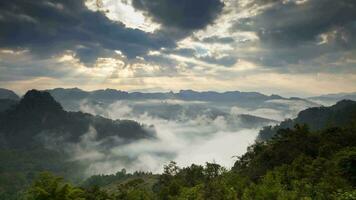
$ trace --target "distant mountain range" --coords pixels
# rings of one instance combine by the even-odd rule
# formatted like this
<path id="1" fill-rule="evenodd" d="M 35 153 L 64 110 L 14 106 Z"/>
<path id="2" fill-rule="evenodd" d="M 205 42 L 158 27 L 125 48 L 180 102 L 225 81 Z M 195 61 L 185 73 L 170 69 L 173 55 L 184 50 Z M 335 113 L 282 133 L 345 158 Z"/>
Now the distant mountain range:
<path id="1" fill-rule="evenodd" d="M 231 91 L 223 92 L 207 91 L 199 92 L 191 90 L 181 90 L 177 93 L 171 92 L 155 92 L 151 93 L 137 92 L 129 92 L 113 89 L 105 89 L 90 91 L 85 91 L 78 88 L 56 88 L 54 89 L 44 90 L 48 92 L 59 102 L 66 101 L 80 100 L 87 99 L 103 101 L 130 100 L 140 100 L 157 99 L 155 100 L 173 99 L 189 101 L 227 102 L 237 102 L 243 104 L 255 103 L 273 100 L 301 100 L 310 103 L 318 104 L 322 103 L 327 104 L 334 104 L 339 101 L 346 99 L 347 100 L 356 100 L 356 92 L 350 93 L 341 93 L 329 94 L 304 98 L 300 98 L 296 97 L 286 98 L 279 95 L 266 95 L 256 92 L 249 92 Z M 8 89 L 0 88 L 0 99 L 4 99 L 19 100 L 20 98 L 16 93 Z"/>
<path id="2" fill-rule="evenodd" d="M 222 102 L 231 101 L 256 100 L 284 99 L 277 95 L 266 96 L 260 93 L 254 92 L 241 92 L 237 91 L 225 92 L 222 93 L 210 91 L 203 92 L 199 92 L 191 90 L 182 90 L 177 93 L 171 92 L 141 93 L 143 92 L 127 92 L 113 89 L 97 90 L 91 92 L 82 90 L 77 88 L 66 89 L 62 88 L 55 88 L 57 89 L 47 90 L 54 98 L 59 99 L 75 99 L 77 100 L 86 98 L 104 100 L 114 100 L 133 99 L 137 100 L 141 99 L 176 99 L 190 101 L 224 101 Z"/>
<path id="3" fill-rule="evenodd" d="M 330 94 L 318 96 L 308 98 L 312 101 L 318 102 L 323 104 L 326 105 L 330 105 L 334 104 L 339 101 L 346 99 L 347 100 L 352 100 L 356 101 L 356 92 L 352 93 L 342 93 Z"/>
<path id="4" fill-rule="evenodd" d="M 235 106 L 249 110 L 264 109 L 274 109 L 281 113 L 281 117 L 271 118 L 274 120 L 283 120 L 285 116 L 294 116 L 301 110 L 310 107 L 320 106 L 320 105 L 309 100 L 295 97 L 289 98 L 282 97 L 278 95 L 266 95 L 256 92 L 242 92 L 238 91 L 222 92 L 212 92 L 214 91 L 199 92 L 191 90 L 182 90 L 178 92 L 158 92 L 154 93 L 128 92 L 111 89 L 90 91 L 86 91 L 76 88 L 67 89 L 59 88 L 45 91 L 49 92 L 66 110 L 73 111 L 79 111 L 83 102 L 91 104 L 106 106 L 119 101 L 132 103 L 137 102 L 143 102 L 142 106 L 138 105 L 133 105 L 133 111 L 152 112 L 164 117 L 169 115 L 169 113 L 160 114 L 158 112 L 173 111 L 170 115 L 178 116 L 176 110 L 182 103 L 186 104 L 199 103 L 204 103 L 206 108 L 211 109 L 211 111 L 218 110 L 229 113 L 231 108 Z M 161 101 L 161 105 L 157 105 L 160 109 L 151 109 L 150 102 L 154 101 Z M 197 106 L 190 106 L 187 113 L 195 113 L 197 114 L 202 112 L 196 112 Z M 165 106 L 166 101 L 182 101 L 180 102 L 173 103 L 174 105 Z M 260 117 L 267 118 L 269 117 L 266 115 L 256 115 Z M 250 113 L 242 113 L 246 115 Z"/>
<path id="5" fill-rule="evenodd" d="M 152 93 L 132 92 L 128 92 L 112 89 L 99 90 L 91 91 L 84 91 L 78 88 L 72 88 L 68 89 L 60 88 L 50 90 L 46 90 L 56 99 L 60 101 L 61 100 L 76 100 L 83 99 L 87 98 L 95 100 L 105 100 L 109 101 L 114 100 L 122 100 L 133 99 L 137 100 L 150 99 L 175 99 L 189 101 L 202 101 L 225 102 L 229 102 L 233 101 L 238 102 L 256 102 L 279 99 L 294 99 L 292 98 L 285 98 L 278 95 L 266 95 L 256 92 L 243 92 L 237 91 L 219 92 L 209 91 L 199 92 L 191 90 L 182 90 L 176 93 L 172 92 L 160 92 Z"/>
<path id="6" fill-rule="evenodd" d="M 277 95 L 266 95 L 256 92 L 247 92 L 233 91 L 223 92 L 207 91 L 199 92 L 191 90 L 182 90 L 176 93 L 172 92 L 157 92 L 153 93 L 133 92 L 128 92 L 119 90 L 111 89 L 89 91 L 85 91 L 78 88 L 54 88 L 56 89 L 44 90 L 50 93 L 53 97 L 65 107 L 70 109 L 75 105 L 70 105 L 74 102 L 77 102 L 85 99 L 93 101 L 98 101 L 108 103 L 120 100 L 166 100 L 170 99 L 188 101 L 199 101 L 221 103 L 231 103 L 231 102 L 248 107 L 257 105 L 267 101 L 280 100 L 299 100 L 315 106 L 319 105 L 309 100 L 296 97 L 287 98 Z M 13 91 L 0 88 L 0 99 L 7 99 L 18 100 L 20 99 Z"/>
<path id="7" fill-rule="evenodd" d="M 66 111 L 79 111 L 90 112 L 87 110 L 83 110 L 83 105 L 92 108 L 98 107 L 101 109 L 89 113 L 110 117 L 100 112 L 107 111 L 110 105 L 119 101 L 126 102 L 131 110 L 131 114 L 133 119 L 137 116 L 147 113 L 151 116 L 169 120 L 181 120 L 182 116 L 189 120 L 193 119 L 200 115 L 206 116 L 214 120 L 218 116 L 225 116 L 227 120 L 234 121 L 238 120 L 245 123 L 240 123 L 239 126 L 248 128 L 275 123 L 288 117 L 294 117 L 299 111 L 309 107 L 315 107 L 321 105 L 309 100 L 296 97 L 287 98 L 277 95 L 266 95 L 256 92 L 242 92 L 238 91 L 222 92 L 212 92 L 214 91 L 199 92 L 191 90 L 182 90 L 178 92 L 158 92 L 154 93 L 128 92 L 118 90 L 110 89 L 90 91 L 85 91 L 78 88 L 71 88 L 67 89 L 61 88 L 46 90 L 55 100 L 61 104 Z M 0 98 L 0 112 L 13 105 L 18 101 L 19 97 L 13 92 L 9 90 L 3 89 Z M 238 118 L 230 116 L 232 107 L 243 108 Z"/>

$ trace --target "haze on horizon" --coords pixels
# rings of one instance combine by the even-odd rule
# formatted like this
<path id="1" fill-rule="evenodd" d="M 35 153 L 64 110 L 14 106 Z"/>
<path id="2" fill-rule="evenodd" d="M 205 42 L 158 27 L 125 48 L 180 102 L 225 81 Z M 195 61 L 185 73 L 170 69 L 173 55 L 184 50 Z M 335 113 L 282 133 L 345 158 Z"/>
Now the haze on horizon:
<path id="1" fill-rule="evenodd" d="M 199 91 L 251 91 L 288 96 L 310 96 L 329 93 L 356 92 L 356 2 L 352 0 L 219 0 L 185 0 L 181 1 L 167 0 L 84 0 L 70 1 L 41 0 L 37 1 L 15 0 L 0 2 L 0 86 L 24 94 L 29 88 L 44 89 L 61 87 L 65 88 L 78 87 L 85 90 L 112 88 L 129 91 L 178 91 L 182 89 L 191 89 Z"/>

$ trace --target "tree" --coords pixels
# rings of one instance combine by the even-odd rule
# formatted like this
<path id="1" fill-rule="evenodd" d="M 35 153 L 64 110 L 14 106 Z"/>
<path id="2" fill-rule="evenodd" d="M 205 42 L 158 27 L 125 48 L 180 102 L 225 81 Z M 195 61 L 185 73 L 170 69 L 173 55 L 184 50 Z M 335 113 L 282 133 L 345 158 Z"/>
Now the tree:
<path id="1" fill-rule="evenodd" d="M 50 173 L 46 172 L 44 172 L 39 175 L 35 180 L 31 186 L 27 191 L 26 199 L 29 200 L 84 200 L 84 191 L 79 188 L 74 187 L 70 184 L 69 183 L 65 183 L 62 178 L 55 176 Z"/>

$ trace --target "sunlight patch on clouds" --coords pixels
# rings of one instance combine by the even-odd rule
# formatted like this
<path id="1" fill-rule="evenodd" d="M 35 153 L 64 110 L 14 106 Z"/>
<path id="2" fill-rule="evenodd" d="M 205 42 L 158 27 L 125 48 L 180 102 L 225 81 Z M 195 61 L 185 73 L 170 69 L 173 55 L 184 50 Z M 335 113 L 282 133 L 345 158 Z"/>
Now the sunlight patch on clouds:
<path id="1" fill-rule="evenodd" d="M 193 58 L 181 56 L 179 55 L 172 54 L 168 55 L 168 57 L 173 59 L 179 62 L 193 63 L 193 64 L 202 66 L 207 67 L 213 68 L 218 67 L 222 67 L 220 66 L 215 64 L 209 63 Z"/>
<path id="2" fill-rule="evenodd" d="M 125 65 L 124 64 L 121 60 L 113 58 L 98 58 L 95 63 L 93 67 L 88 67 L 81 63 L 78 58 L 74 57 L 74 55 L 69 53 L 70 54 L 65 54 L 57 58 L 57 61 L 61 63 L 66 66 L 71 66 L 73 67 L 72 71 L 71 76 L 76 75 L 84 76 L 90 79 L 91 78 L 95 78 L 101 80 L 105 79 L 110 76 L 111 76 L 114 70 L 119 66 Z"/>
<path id="3" fill-rule="evenodd" d="M 28 52 L 28 50 L 21 50 L 5 49 L 0 49 L 0 54 L 4 54 L 17 55 L 21 55 Z"/>
<path id="4" fill-rule="evenodd" d="M 131 4 L 131 1 L 117 0 L 86 0 L 86 6 L 90 9 L 96 11 L 98 10 L 104 12 L 106 16 L 110 19 L 114 21 L 119 21 L 126 25 L 126 27 L 131 28 L 136 28 L 148 32 L 152 32 L 160 28 L 159 24 L 153 22 L 144 16 L 142 12 L 135 10 Z"/>
<path id="5" fill-rule="evenodd" d="M 234 71 L 244 71 L 257 69 L 257 65 L 253 63 L 242 59 L 238 59 L 237 63 L 231 68 Z"/>
<path id="6" fill-rule="evenodd" d="M 231 31 L 231 25 L 238 20 L 244 18 L 252 16 L 258 12 L 258 8 L 253 7 L 248 9 L 241 10 L 240 8 L 251 1 L 238 1 L 240 2 L 225 0 L 225 6 L 222 14 L 216 19 L 214 23 L 210 25 L 205 29 L 194 32 L 191 36 L 177 42 L 178 48 L 185 49 L 183 48 L 192 49 L 196 51 L 194 58 L 174 55 L 170 55 L 171 58 L 181 62 L 192 63 L 199 66 L 196 68 L 203 67 L 207 69 L 204 69 L 208 71 L 216 67 L 218 71 L 222 67 L 228 67 L 221 64 L 221 65 L 209 62 L 205 62 L 203 59 L 206 55 L 217 60 L 225 57 L 229 57 L 232 59 L 238 57 L 250 64 L 242 66 L 241 61 L 234 66 L 234 70 L 242 71 L 252 69 L 253 61 L 247 61 L 247 57 L 251 57 L 253 55 L 246 55 L 252 52 L 256 52 L 260 49 L 254 45 L 250 45 L 246 46 L 246 43 L 258 43 L 259 38 L 255 32 L 241 31 Z M 227 38 L 231 40 L 231 42 L 205 42 L 205 40 L 211 38 Z M 246 52 L 243 54 L 240 52 Z"/>

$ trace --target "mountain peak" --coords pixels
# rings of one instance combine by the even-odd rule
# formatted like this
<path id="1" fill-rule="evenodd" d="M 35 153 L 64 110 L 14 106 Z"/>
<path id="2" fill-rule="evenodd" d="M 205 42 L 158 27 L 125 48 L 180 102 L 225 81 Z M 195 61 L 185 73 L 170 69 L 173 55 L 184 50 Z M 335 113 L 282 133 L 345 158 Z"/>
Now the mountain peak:
<path id="1" fill-rule="evenodd" d="M 2 88 L 0 88 L 0 99 L 8 99 L 17 100 L 19 99 L 18 95 L 14 92 L 10 90 Z"/>
<path id="2" fill-rule="evenodd" d="M 19 104 L 19 108 L 29 110 L 43 111 L 46 112 L 52 111 L 54 112 L 59 111 L 63 111 L 62 107 L 59 103 L 55 101 L 53 97 L 47 92 L 35 90 L 30 90 L 24 95 Z"/>
<path id="3" fill-rule="evenodd" d="M 332 108 L 337 109 L 341 109 L 343 108 L 352 106 L 356 104 L 356 101 L 345 99 L 343 100 L 341 100 L 336 103 L 336 104 L 332 106 Z"/>

